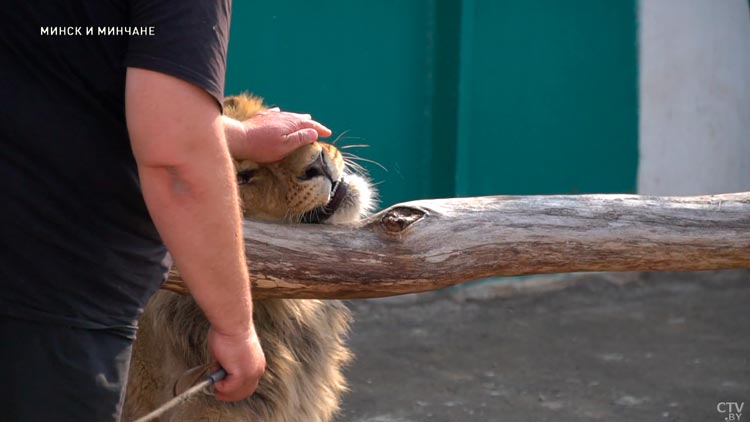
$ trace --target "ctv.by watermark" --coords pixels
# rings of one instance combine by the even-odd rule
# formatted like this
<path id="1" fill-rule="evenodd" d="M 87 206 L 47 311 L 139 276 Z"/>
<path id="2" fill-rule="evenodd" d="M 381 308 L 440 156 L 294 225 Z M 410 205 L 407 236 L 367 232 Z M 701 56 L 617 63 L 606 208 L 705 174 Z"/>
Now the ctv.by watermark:
<path id="1" fill-rule="evenodd" d="M 154 26 L 47 26 L 45 27 L 40 27 L 40 35 L 45 36 L 135 36 L 153 36 L 157 34 Z"/>
<path id="2" fill-rule="evenodd" d="M 744 406 L 745 402 L 719 402 L 716 406 L 717 412 L 724 416 L 724 421 L 742 421 L 742 413 Z"/>

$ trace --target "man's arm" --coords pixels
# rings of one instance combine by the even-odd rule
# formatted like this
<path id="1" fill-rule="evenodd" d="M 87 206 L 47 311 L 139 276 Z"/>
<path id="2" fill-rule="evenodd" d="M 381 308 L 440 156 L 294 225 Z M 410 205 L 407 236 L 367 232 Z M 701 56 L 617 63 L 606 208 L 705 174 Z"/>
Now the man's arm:
<path id="1" fill-rule="evenodd" d="M 173 77 L 144 69 L 128 68 L 126 87 L 126 116 L 131 143 L 138 167 L 143 194 L 151 216 L 193 296 L 210 321 L 209 346 L 214 357 L 228 373 L 227 378 L 216 385 L 218 399 L 239 400 L 253 393 L 266 364 L 252 322 L 252 305 L 242 237 L 241 221 L 233 169 L 225 137 L 223 120 L 214 99 L 198 87 Z"/>

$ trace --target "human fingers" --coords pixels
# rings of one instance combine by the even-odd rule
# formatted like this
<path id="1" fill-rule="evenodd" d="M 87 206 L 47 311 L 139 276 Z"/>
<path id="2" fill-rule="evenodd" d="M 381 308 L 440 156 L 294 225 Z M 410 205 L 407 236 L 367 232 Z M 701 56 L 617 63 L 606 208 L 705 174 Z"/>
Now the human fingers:
<path id="1" fill-rule="evenodd" d="M 269 114 L 270 113 L 281 113 L 281 111 L 279 107 L 272 107 L 274 108 L 266 109 L 257 113 L 256 116 L 260 116 Z"/>
<path id="2" fill-rule="evenodd" d="M 255 365 L 248 368 L 241 368 L 237 367 L 231 370 L 224 368 L 227 373 L 226 377 L 218 381 L 214 384 L 215 390 L 215 396 L 218 400 L 227 401 L 238 401 L 248 397 L 256 390 L 265 367 L 264 359 L 262 366 Z M 222 367 L 229 363 L 225 361 Z"/>
<path id="3" fill-rule="evenodd" d="M 312 118 L 311 114 L 302 113 L 284 112 L 283 111 L 284 114 L 297 119 L 304 120 L 311 120 Z"/>
<path id="4" fill-rule="evenodd" d="M 289 148 L 285 153 L 290 152 L 300 146 L 313 143 L 318 139 L 319 134 L 315 129 L 311 128 L 304 128 L 283 136 L 284 140 L 284 145 Z"/>
<path id="5" fill-rule="evenodd" d="M 314 120 L 305 120 L 298 123 L 300 128 L 310 129 L 314 129 L 320 137 L 326 138 L 332 136 L 332 131 L 328 128 L 320 123 Z"/>
<path id="6" fill-rule="evenodd" d="M 257 380 L 251 383 L 247 382 L 245 377 L 238 374 L 228 374 L 225 378 L 215 383 L 215 398 L 218 400 L 232 402 L 242 400 L 250 396 L 255 390 L 258 384 Z"/>
<path id="7" fill-rule="evenodd" d="M 246 336 L 225 336 L 212 330 L 209 334 L 209 347 L 214 358 L 217 362 L 227 373 L 226 377 L 215 384 L 216 398 L 225 401 L 237 401 L 245 398 L 254 392 L 265 369 L 265 357 L 254 331 Z"/>

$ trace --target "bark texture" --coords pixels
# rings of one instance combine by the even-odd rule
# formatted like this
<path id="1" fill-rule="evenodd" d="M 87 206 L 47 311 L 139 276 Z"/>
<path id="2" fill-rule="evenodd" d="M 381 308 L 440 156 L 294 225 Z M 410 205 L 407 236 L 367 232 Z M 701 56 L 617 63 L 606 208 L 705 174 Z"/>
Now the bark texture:
<path id="1" fill-rule="evenodd" d="M 395 205 L 372 216 L 355 226 L 309 225 L 284 225 L 245 221 L 245 240 L 254 298 L 318 298 L 323 299 L 379 297 L 432 290 L 485 277 L 587 271 L 668 271 L 750 268 L 750 192 L 742 193 L 687 197 L 657 197 L 626 195 L 525 196 L 495 196 L 415 201 Z M 178 271 L 174 270 L 164 288 L 188 295 Z"/>

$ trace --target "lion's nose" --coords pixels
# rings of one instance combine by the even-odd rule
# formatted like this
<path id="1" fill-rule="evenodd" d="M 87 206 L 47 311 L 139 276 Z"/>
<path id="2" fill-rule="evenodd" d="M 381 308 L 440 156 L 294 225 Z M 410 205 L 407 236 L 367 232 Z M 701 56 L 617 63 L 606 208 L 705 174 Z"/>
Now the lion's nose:
<path id="1" fill-rule="evenodd" d="M 322 151 L 318 156 L 308 167 L 305 171 L 304 175 L 298 178 L 301 180 L 310 180 L 316 177 L 325 176 L 333 183 L 335 182 L 332 176 L 329 168 L 325 161 Z"/>

